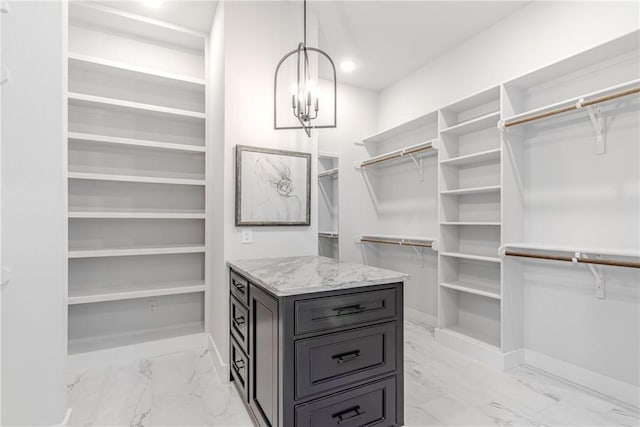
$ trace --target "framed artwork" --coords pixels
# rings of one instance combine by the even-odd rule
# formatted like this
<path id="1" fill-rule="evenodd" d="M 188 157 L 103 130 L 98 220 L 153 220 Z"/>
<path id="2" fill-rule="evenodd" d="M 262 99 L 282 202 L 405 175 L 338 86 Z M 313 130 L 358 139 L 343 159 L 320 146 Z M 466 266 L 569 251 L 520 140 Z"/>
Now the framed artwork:
<path id="1" fill-rule="evenodd" d="M 237 145 L 236 150 L 236 203 L 235 222 L 236 226 L 309 226 L 310 222 L 311 155 L 307 153 Z"/>

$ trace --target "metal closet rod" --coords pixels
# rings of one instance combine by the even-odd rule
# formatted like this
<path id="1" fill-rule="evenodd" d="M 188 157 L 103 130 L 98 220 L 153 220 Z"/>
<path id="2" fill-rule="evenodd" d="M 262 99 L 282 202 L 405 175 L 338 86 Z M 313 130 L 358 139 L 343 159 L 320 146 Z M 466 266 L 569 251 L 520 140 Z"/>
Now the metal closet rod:
<path id="1" fill-rule="evenodd" d="M 390 244 L 398 246 L 407 246 L 422 247 L 426 247 L 431 248 L 433 244 L 431 243 L 407 242 L 398 241 L 382 239 L 368 238 L 364 237 L 360 239 L 361 242 L 365 242 L 385 244 Z"/>
<path id="2" fill-rule="evenodd" d="M 333 233 L 319 232 L 318 235 L 320 237 L 332 239 L 338 239 L 339 237 L 337 233 Z"/>
<path id="3" fill-rule="evenodd" d="M 430 143 L 427 145 L 413 148 L 386 155 L 382 157 L 364 161 L 361 163 L 361 167 L 369 166 L 390 160 L 400 158 L 409 155 L 416 154 L 433 149 L 433 145 L 434 144 Z"/>
<path id="4" fill-rule="evenodd" d="M 507 256 L 542 259 L 549 260 L 573 262 L 589 264 L 593 264 L 634 268 L 640 268 L 640 262 L 623 261 L 619 261 L 578 257 L 562 256 L 550 255 L 534 254 L 522 252 L 510 251 L 508 250 L 503 253 Z"/>
<path id="5" fill-rule="evenodd" d="M 567 112 L 579 109 L 578 104 L 572 104 L 572 105 L 555 109 L 544 113 L 541 113 L 528 117 L 505 122 L 503 127 L 509 127 L 518 125 L 548 117 Z M 586 107 L 597 104 L 638 93 L 640 93 L 640 87 L 636 87 L 612 94 L 604 96 L 580 103 L 580 107 Z"/>

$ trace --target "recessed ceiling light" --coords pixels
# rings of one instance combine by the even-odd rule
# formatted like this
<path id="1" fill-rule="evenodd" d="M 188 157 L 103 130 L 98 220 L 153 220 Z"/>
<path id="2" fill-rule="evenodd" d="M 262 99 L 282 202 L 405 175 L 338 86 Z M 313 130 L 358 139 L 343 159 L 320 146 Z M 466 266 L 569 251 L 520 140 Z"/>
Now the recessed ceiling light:
<path id="1" fill-rule="evenodd" d="M 165 0 L 143 0 L 143 2 L 146 6 L 150 7 L 155 8 L 162 6 L 165 2 Z"/>
<path id="2" fill-rule="evenodd" d="M 347 72 L 352 72 L 355 68 L 355 64 L 353 61 L 349 60 L 345 60 L 341 62 L 340 67 L 342 71 Z"/>

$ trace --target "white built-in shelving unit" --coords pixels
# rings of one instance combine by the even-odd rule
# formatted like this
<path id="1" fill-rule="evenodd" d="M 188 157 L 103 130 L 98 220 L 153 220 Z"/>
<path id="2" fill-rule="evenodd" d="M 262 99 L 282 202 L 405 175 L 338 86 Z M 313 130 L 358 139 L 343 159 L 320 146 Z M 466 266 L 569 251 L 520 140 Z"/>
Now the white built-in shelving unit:
<path id="1" fill-rule="evenodd" d="M 100 4 L 72 2 L 69 6 L 68 79 L 68 162 L 69 354 L 75 354 L 174 339 L 187 346 L 202 342 L 204 329 L 207 255 L 205 195 L 207 191 L 206 144 L 206 123 L 205 34 Z"/>
<path id="2" fill-rule="evenodd" d="M 637 360 L 639 350 L 628 345 L 634 337 L 615 342 L 615 334 L 594 332 L 607 330 L 600 321 L 612 330 L 627 331 L 619 317 L 605 315 L 612 305 L 637 297 L 637 262 L 640 257 L 638 210 L 639 179 L 637 166 L 640 95 L 640 39 L 637 31 L 477 93 L 432 112 L 365 138 L 362 142 L 375 156 L 355 163 L 368 183 L 367 166 L 381 166 L 399 158 L 416 143 L 433 139 L 438 152 L 438 320 L 436 340 L 496 368 L 504 369 L 526 362 L 594 389 L 602 389 L 601 376 L 560 369 L 566 361 L 552 362 L 525 349 L 524 312 L 530 316 L 528 330 L 537 334 L 537 344 L 543 346 L 551 333 L 538 329 L 550 323 L 583 348 L 583 354 L 595 351 L 601 356 L 585 357 L 593 365 L 597 357 L 609 357 L 600 342 L 608 342 L 611 349 L 625 344 L 625 352 L 634 354 L 627 360 Z M 592 301 L 580 301 L 582 309 L 602 312 L 602 319 L 590 315 L 580 330 L 570 329 L 576 324 L 565 321 L 567 316 L 582 316 L 572 310 L 578 298 L 605 298 L 607 277 L 612 280 L 616 297 L 606 305 L 594 305 Z M 614 381 L 606 385 L 608 393 L 625 402 L 637 401 L 637 388 Z M 558 302 L 547 302 L 543 308 L 525 300 L 525 283 L 533 283 L 529 297 L 543 302 L 552 294 L 563 300 L 563 311 L 547 309 Z M 586 280 L 595 283 L 591 292 L 572 289 Z M 391 179 L 384 167 L 376 168 L 378 180 Z M 619 262 L 619 266 L 584 262 L 595 259 Z M 438 118 L 435 134 L 423 131 Z M 544 279 L 553 285 L 534 286 Z M 401 246 L 401 235 L 390 241 Z M 587 327 L 595 333 L 580 334 Z M 631 310 L 627 304 L 616 309 Z M 386 240 L 380 234 L 372 239 Z"/>
<path id="3" fill-rule="evenodd" d="M 364 138 L 354 144 L 364 147 L 358 151 L 364 154 L 354 162 L 353 166 L 361 176 L 376 215 L 358 230 L 354 242 L 358 245 L 362 262 L 384 268 L 408 273 L 404 288 L 406 315 L 412 319 L 424 321 L 435 326 L 437 283 L 437 266 L 438 242 L 436 237 L 438 233 L 437 210 L 437 183 L 438 153 L 440 146 L 438 127 L 438 111 L 433 111 Z"/>
<path id="4" fill-rule="evenodd" d="M 318 157 L 318 168 L 317 176 L 319 196 L 318 206 L 318 221 L 319 225 L 318 238 L 318 252 L 320 256 L 324 256 L 339 259 L 339 172 L 340 160 L 338 154 L 326 153 L 320 153 Z"/>
<path id="5" fill-rule="evenodd" d="M 500 87 L 494 87 L 440 109 L 439 121 L 441 145 L 439 152 L 439 208 L 440 212 L 439 293 L 438 327 L 436 334 L 439 340 L 447 342 L 456 341 L 458 347 L 478 344 L 490 353 L 499 354 L 501 350 L 501 288 L 500 284 L 501 262 L 498 251 L 501 241 L 501 157 L 500 137 L 497 125 L 500 118 Z"/>

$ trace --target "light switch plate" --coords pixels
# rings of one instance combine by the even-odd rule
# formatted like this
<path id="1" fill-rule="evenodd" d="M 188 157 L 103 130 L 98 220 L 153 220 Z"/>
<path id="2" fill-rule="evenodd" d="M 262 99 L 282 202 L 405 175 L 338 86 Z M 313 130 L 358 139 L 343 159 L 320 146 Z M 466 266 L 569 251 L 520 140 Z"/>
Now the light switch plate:
<path id="1" fill-rule="evenodd" d="M 242 230 L 241 237 L 241 243 L 244 244 L 251 244 L 253 241 L 252 234 L 252 230 L 250 230 L 244 229 L 246 230 Z"/>

